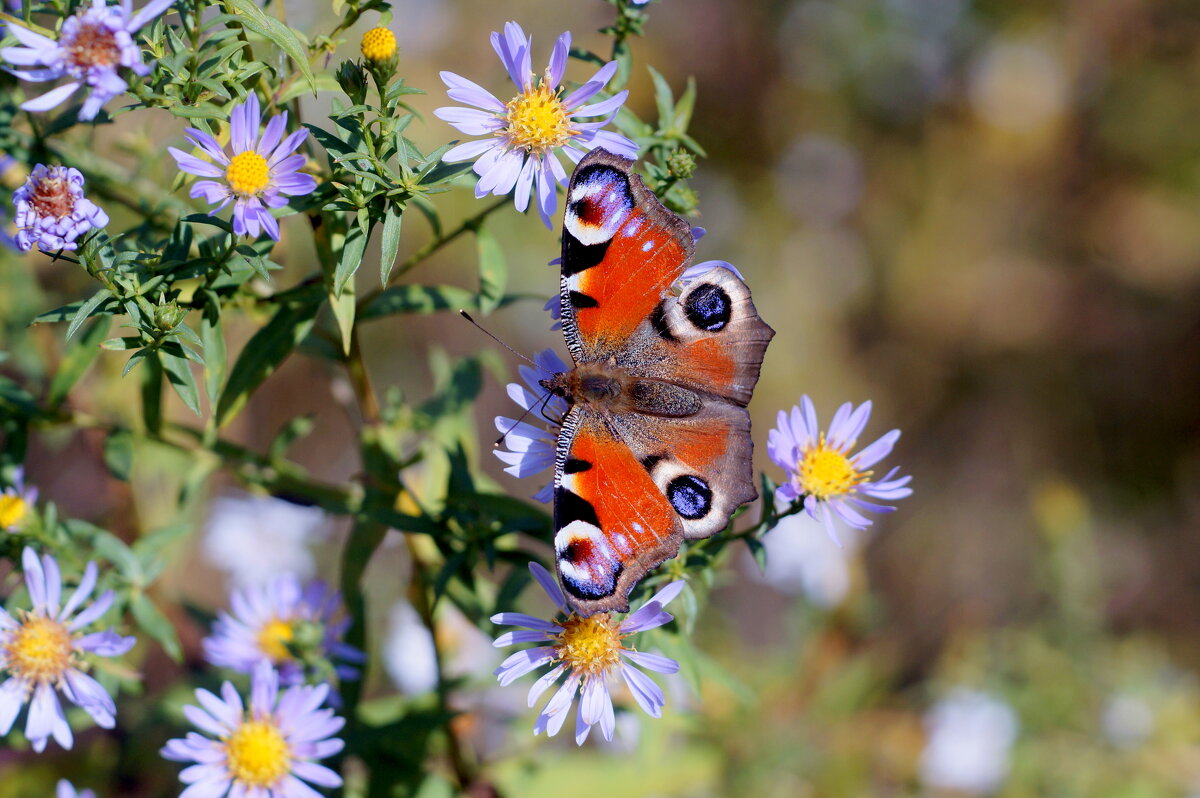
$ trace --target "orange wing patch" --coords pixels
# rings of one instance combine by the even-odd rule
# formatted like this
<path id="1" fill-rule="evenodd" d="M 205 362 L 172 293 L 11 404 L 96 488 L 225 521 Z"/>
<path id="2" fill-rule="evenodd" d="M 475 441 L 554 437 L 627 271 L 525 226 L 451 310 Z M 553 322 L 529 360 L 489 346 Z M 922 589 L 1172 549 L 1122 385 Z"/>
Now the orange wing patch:
<path id="1" fill-rule="evenodd" d="M 627 591 L 651 568 L 677 553 L 681 536 L 672 507 L 628 446 L 610 433 L 600 416 L 577 407 L 564 426 L 564 435 L 574 431 L 558 481 L 555 496 L 555 548 L 560 579 L 577 610 L 586 615 L 601 609 L 627 608 Z"/>
<path id="2" fill-rule="evenodd" d="M 598 149 L 581 160 L 568 189 L 564 221 L 561 288 L 564 332 L 577 362 L 595 360 L 619 349 L 656 307 L 685 268 L 694 251 L 694 239 L 686 222 L 666 209 L 631 170 L 632 162 Z"/>

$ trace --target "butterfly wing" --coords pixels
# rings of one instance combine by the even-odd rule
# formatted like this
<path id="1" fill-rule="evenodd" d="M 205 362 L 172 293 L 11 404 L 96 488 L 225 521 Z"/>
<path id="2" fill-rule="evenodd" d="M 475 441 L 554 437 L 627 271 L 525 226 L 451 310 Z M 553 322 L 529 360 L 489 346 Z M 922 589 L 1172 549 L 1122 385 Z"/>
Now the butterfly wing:
<path id="1" fill-rule="evenodd" d="M 694 251 L 694 239 L 687 221 L 666 209 L 632 171 L 632 161 L 595 148 L 577 166 L 568 189 L 564 221 L 560 292 L 564 335 L 576 363 L 601 360 L 624 348 L 633 334 L 659 303 L 667 290 L 682 274 Z"/>
<path id="2" fill-rule="evenodd" d="M 632 161 L 596 149 L 581 161 L 569 186 L 564 224 L 561 293 L 563 330 L 576 364 L 603 363 L 624 375 L 624 406 L 610 410 L 577 404 L 568 415 L 559 438 L 555 482 L 555 550 L 560 580 L 575 610 L 584 616 L 601 611 L 628 611 L 628 593 L 648 571 L 677 554 L 683 540 L 707 537 L 723 529 L 738 506 L 754 499 L 750 421 L 745 408 L 758 377 L 765 349 L 774 333 L 758 316 L 747 287 L 733 271 L 717 268 L 682 280 L 695 248 L 689 224 L 666 209 L 631 170 Z"/>
<path id="3" fill-rule="evenodd" d="M 724 529 L 735 508 L 757 497 L 752 480 L 750 423 L 747 411 L 733 404 L 712 402 L 693 415 L 674 418 L 631 413 L 610 416 L 580 405 L 572 409 L 565 422 L 560 439 L 555 494 L 555 554 L 560 581 L 575 611 L 585 616 L 601 611 L 628 611 L 628 593 L 647 572 L 676 555 L 683 540 L 708 537 Z"/>

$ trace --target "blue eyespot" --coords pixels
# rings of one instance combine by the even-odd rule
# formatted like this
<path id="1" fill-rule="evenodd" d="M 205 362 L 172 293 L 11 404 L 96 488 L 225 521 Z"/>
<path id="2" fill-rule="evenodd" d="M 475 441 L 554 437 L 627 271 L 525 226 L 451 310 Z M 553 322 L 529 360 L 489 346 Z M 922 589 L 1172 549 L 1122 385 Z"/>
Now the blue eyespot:
<path id="1" fill-rule="evenodd" d="M 711 508 L 712 492 L 705 481 L 694 475 L 682 475 L 672 480 L 667 486 L 666 494 L 672 506 L 679 515 L 688 520 L 695 520 L 701 518 L 707 514 Z"/>
<path id="2" fill-rule="evenodd" d="M 722 329 L 730 321 L 732 309 L 730 297 L 722 287 L 706 282 L 694 289 L 683 302 L 686 316 L 697 328 L 707 331 L 716 331 Z"/>

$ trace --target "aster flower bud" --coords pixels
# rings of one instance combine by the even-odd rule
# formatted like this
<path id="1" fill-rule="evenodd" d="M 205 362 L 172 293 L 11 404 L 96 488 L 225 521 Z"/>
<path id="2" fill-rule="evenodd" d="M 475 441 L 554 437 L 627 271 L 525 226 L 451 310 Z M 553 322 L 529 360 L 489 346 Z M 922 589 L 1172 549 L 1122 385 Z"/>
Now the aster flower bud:
<path id="1" fill-rule="evenodd" d="M 186 315 L 186 310 L 178 306 L 173 300 L 159 305 L 155 308 L 154 317 L 154 323 L 157 328 L 164 332 L 168 332 L 177 327 Z"/>
<path id="2" fill-rule="evenodd" d="M 25 183 L 14 192 L 15 220 L 18 230 L 15 241 L 19 250 L 26 252 L 37 246 L 43 251 L 76 250 L 78 238 L 90 229 L 104 227 L 109 221 L 107 214 L 83 195 L 84 178 L 77 169 L 60 166 L 48 167 L 39 163 Z"/>
<path id="3" fill-rule="evenodd" d="M 354 104 L 361 104 L 365 102 L 367 89 L 366 74 L 359 63 L 351 61 L 345 61 L 340 66 L 336 76 L 337 82 Z"/>
<path id="4" fill-rule="evenodd" d="M 696 166 L 695 158 L 692 154 L 681 148 L 677 148 L 667 157 L 666 165 L 670 175 L 675 178 L 680 179 L 688 179 L 694 174 Z"/>

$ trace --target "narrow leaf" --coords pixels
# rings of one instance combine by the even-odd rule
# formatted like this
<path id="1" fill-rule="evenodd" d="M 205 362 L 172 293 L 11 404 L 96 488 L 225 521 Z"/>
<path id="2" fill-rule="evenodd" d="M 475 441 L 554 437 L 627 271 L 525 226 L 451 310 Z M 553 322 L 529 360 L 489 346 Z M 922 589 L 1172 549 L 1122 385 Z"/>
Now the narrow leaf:
<path id="1" fill-rule="evenodd" d="M 50 403 L 56 405 L 63 401 L 71 389 L 83 375 L 99 353 L 100 343 L 108 331 L 110 323 L 109 318 L 98 318 L 87 330 L 84 335 L 71 346 L 64 356 L 51 382 L 48 397 Z"/>
<path id="2" fill-rule="evenodd" d="M 275 18 L 265 13 L 254 0 L 230 0 L 230 4 L 237 13 L 237 21 L 249 30 L 268 39 L 282 49 L 295 63 L 315 93 L 317 86 L 314 75 L 308 62 L 307 49 L 293 30 Z"/>
<path id="3" fill-rule="evenodd" d="M 401 223 L 405 206 L 399 203 L 389 203 L 382 230 L 381 243 L 381 284 L 386 286 L 397 258 L 400 240 Z"/>
<path id="4" fill-rule="evenodd" d="M 108 299 L 112 297 L 111 291 L 106 288 L 101 289 L 82 305 L 79 307 L 71 321 L 67 331 L 66 340 L 70 340 L 78 329 L 92 314 L 103 303 Z"/>
<path id="5" fill-rule="evenodd" d="M 479 258 L 480 297 L 479 304 L 481 312 L 489 313 L 498 307 L 503 296 L 507 280 L 507 263 L 502 249 L 496 239 L 486 227 L 481 227 L 475 232 Z"/>
<path id="6" fill-rule="evenodd" d="M 159 357 L 168 381 L 188 408 L 198 415 L 201 414 L 199 399 L 199 391 L 194 375 L 187 359 L 170 353 L 164 350 L 159 351 Z"/>

